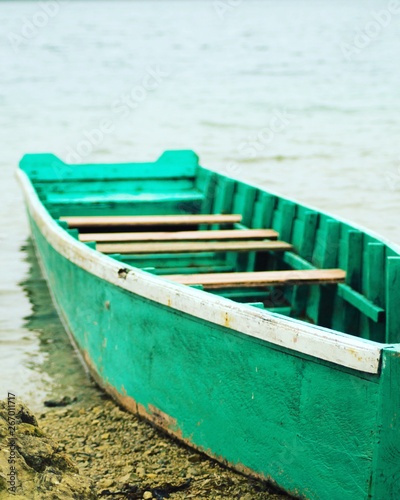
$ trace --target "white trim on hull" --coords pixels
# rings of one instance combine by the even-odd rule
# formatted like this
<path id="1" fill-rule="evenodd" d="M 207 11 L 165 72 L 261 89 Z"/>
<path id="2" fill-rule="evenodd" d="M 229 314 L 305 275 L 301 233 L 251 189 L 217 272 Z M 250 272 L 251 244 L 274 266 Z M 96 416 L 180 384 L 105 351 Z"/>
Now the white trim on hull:
<path id="1" fill-rule="evenodd" d="M 19 169 L 17 175 L 23 190 L 27 205 L 30 213 L 45 238 L 56 251 L 82 269 L 114 285 L 163 305 L 190 315 L 290 350 L 307 355 L 366 373 L 378 374 L 382 348 L 387 344 L 380 344 L 288 318 L 282 318 L 274 314 L 231 301 L 205 292 L 174 283 L 129 266 L 129 273 L 119 273 L 122 264 L 94 250 L 70 236 L 51 218 L 39 199 L 27 175 Z"/>

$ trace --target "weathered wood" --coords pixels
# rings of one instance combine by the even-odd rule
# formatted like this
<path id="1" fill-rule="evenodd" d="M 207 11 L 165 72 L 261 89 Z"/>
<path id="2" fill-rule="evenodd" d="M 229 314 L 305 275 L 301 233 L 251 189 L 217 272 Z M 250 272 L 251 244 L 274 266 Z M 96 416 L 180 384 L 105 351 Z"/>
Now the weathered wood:
<path id="1" fill-rule="evenodd" d="M 313 263 L 319 268 L 332 268 L 336 266 L 338 256 L 340 227 L 340 223 L 332 219 L 326 220 L 326 226 L 317 239 L 315 251 L 313 257 Z M 333 313 L 333 303 L 335 291 L 330 288 L 319 287 L 311 290 L 308 303 L 307 313 L 312 320 L 321 325 L 326 327 L 330 327 Z"/>
<path id="2" fill-rule="evenodd" d="M 141 216 L 66 216 L 59 217 L 61 221 L 66 221 L 71 228 L 99 227 L 108 228 L 124 226 L 125 227 L 140 227 L 163 226 L 188 226 L 204 224 L 232 224 L 236 222 L 240 222 L 243 217 L 239 214 L 230 214 L 226 215 L 220 214 L 187 214 L 183 215 L 169 215 L 153 216 L 149 215 Z"/>
<path id="3" fill-rule="evenodd" d="M 400 352 L 398 347 L 388 347 L 383 349 L 382 356 L 382 374 L 379 381 L 379 397 L 377 406 L 377 424 L 375 436 L 375 446 L 371 471 L 370 486 L 368 498 L 375 500 L 393 500 L 399 498 L 400 473 L 400 411 L 400 393 L 399 389 L 400 371 Z"/>
<path id="4" fill-rule="evenodd" d="M 307 211 L 304 215 L 302 237 L 299 246 L 299 255 L 290 252 L 284 253 L 284 261 L 291 267 L 295 269 L 311 269 L 314 267 L 311 263 L 318 221 L 318 213 L 311 211 Z M 310 291 L 310 287 L 300 286 L 294 287 L 291 299 L 292 309 L 292 315 L 295 317 L 300 317 L 304 316 Z"/>
<path id="5" fill-rule="evenodd" d="M 387 312 L 386 329 L 386 343 L 400 343 L 400 263 L 400 257 L 388 257 L 387 262 L 386 294 L 387 298 L 387 304 L 386 308 Z"/>
<path id="6" fill-rule="evenodd" d="M 346 283 L 355 293 L 351 293 L 347 288 L 343 288 L 338 295 L 345 300 L 342 305 L 342 323 L 339 327 L 344 331 L 355 335 L 359 335 L 360 325 L 360 307 L 369 312 L 369 308 L 364 309 L 364 305 L 363 301 L 358 300 L 359 296 L 357 292 L 361 292 L 363 254 L 363 235 L 360 231 L 354 230 L 348 231 L 346 245 L 344 251 L 345 268 L 347 272 Z M 370 312 L 374 315 L 374 310 Z"/>
<path id="7" fill-rule="evenodd" d="M 274 271 L 242 273 L 222 273 L 195 275 L 166 275 L 165 278 L 186 285 L 201 284 L 206 289 L 220 288 L 241 287 L 278 286 L 304 284 L 334 284 L 344 282 L 346 275 L 345 271 L 338 269 L 323 269 L 319 270 L 293 271 Z"/>
<path id="8" fill-rule="evenodd" d="M 135 243 L 100 243 L 97 247 L 98 251 L 105 253 L 138 254 L 180 253 L 201 252 L 229 252 L 272 251 L 277 252 L 291 250 L 292 246 L 286 242 L 265 240 L 266 241 L 253 241 L 221 241 L 187 242 Z"/>
<path id="9" fill-rule="evenodd" d="M 385 287 L 385 279 L 386 273 L 385 266 L 386 262 L 385 257 L 385 247 L 382 243 L 370 242 L 367 246 L 367 253 L 366 257 L 367 273 L 366 278 L 367 284 L 366 297 L 378 307 L 385 309 L 385 296 L 386 292 Z M 379 342 L 385 342 L 385 326 L 383 321 L 376 323 L 369 322 L 368 328 L 369 332 L 369 339 Z"/>
<path id="10" fill-rule="evenodd" d="M 385 313 L 384 309 L 378 306 L 368 299 L 363 295 L 345 284 L 341 284 L 338 288 L 338 296 L 344 299 L 345 303 L 349 303 L 356 312 L 361 312 L 373 321 L 379 323 L 383 321 L 385 317 Z M 351 330 L 348 332 L 351 333 Z"/>
<path id="11" fill-rule="evenodd" d="M 186 231 L 164 232 L 134 232 L 90 233 L 82 233 L 79 237 L 81 241 L 115 242 L 153 241 L 183 241 L 222 240 L 236 240 L 259 239 L 277 239 L 278 233 L 270 228 L 264 230 L 258 229 L 256 230 L 222 230 Z"/>

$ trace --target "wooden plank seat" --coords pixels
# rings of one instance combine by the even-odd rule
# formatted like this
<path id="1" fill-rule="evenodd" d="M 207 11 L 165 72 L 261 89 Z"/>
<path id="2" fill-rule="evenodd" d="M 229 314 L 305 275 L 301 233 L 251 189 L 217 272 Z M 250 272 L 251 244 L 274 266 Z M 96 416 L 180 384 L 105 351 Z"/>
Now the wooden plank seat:
<path id="1" fill-rule="evenodd" d="M 204 224 L 229 224 L 240 223 L 242 219 L 241 214 L 186 214 L 184 215 L 166 215 L 122 216 L 62 216 L 59 220 L 67 222 L 70 228 L 78 228 L 94 227 L 111 229 L 114 227 L 131 227 L 178 226 L 193 226 Z"/>
<path id="2" fill-rule="evenodd" d="M 272 286 L 295 285 L 311 285 L 334 284 L 345 282 L 346 272 L 340 269 L 313 269 L 311 270 L 296 270 L 274 271 L 250 272 L 226 273 L 199 274 L 185 275 L 164 275 L 164 278 L 185 285 L 201 285 L 206 289 L 216 289 L 238 287 L 251 287 Z"/>
<path id="3" fill-rule="evenodd" d="M 273 241 L 269 240 L 259 241 L 247 240 L 249 241 L 221 241 L 171 242 L 115 243 L 101 243 L 97 244 L 96 249 L 101 252 L 106 253 L 135 254 L 161 254 L 207 252 L 227 252 L 274 251 L 285 251 L 294 249 L 291 244 L 281 241 Z"/>
<path id="4" fill-rule="evenodd" d="M 277 239 L 278 233 L 271 229 L 250 229 L 248 230 L 234 229 L 232 230 L 213 230 L 191 231 L 159 232 L 124 232 L 120 233 L 116 232 L 112 233 L 83 233 L 79 235 L 80 241 L 85 242 L 91 241 L 102 242 L 120 242 L 151 241 L 183 241 L 222 240 L 237 240 L 260 239 Z"/>

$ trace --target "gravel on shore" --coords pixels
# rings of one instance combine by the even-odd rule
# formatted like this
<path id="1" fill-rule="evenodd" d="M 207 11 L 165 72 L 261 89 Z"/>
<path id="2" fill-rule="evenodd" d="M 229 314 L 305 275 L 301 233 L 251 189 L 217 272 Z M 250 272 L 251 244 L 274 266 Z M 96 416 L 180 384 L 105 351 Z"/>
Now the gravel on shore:
<path id="1" fill-rule="evenodd" d="M 267 500 L 289 499 L 286 495 L 274 491 L 272 487 L 263 482 L 251 479 L 230 470 L 201 454 L 182 445 L 144 421 L 120 408 L 111 400 L 99 392 L 98 401 L 87 405 L 79 402 L 62 409 L 58 408 L 49 410 L 40 417 L 40 425 L 45 432 L 57 438 L 61 450 L 69 454 L 78 466 L 80 473 L 94 482 L 95 491 L 100 499 L 161 499 L 165 498 L 178 499 L 216 499 Z"/>

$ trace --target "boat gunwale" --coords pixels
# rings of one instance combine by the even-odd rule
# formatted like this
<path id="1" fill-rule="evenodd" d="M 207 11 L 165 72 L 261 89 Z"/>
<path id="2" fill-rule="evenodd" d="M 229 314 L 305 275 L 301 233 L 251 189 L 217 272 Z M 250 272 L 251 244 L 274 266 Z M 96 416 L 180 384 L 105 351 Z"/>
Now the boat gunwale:
<path id="1" fill-rule="evenodd" d="M 282 317 L 266 310 L 260 310 L 196 289 L 168 281 L 161 277 L 149 274 L 135 267 L 121 263 L 93 249 L 69 235 L 51 216 L 42 203 L 28 175 L 23 170 L 17 169 L 17 176 L 22 188 L 30 214 L 49 244 L 60 254 L 82 269 L 114 285 L 134 294 L 187 314 L 271 344 L 294 351 L 298 354 L 310 356 L 344 367 L 371 374 L 378 374 L 380 369 L 381 350 L 394 344 L 379 343 L 357 337 L 338 331 L 302 322 L 293 318 Z M 127 274 L 119 275 L 122 265 L 128 270 Z"/>

